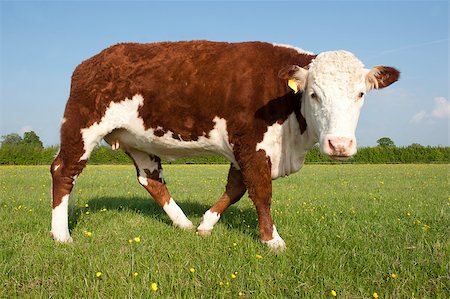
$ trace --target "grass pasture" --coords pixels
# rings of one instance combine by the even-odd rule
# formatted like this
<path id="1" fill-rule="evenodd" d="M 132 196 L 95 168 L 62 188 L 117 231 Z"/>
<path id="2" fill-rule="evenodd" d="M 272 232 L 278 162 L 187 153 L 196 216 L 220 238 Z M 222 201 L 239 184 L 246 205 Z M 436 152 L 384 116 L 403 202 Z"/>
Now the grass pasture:
<path id="1" fill-rule="evenodd" d="M 278 231 L 287 243 L 287 251 L 277 256 L 272 255 L 266 247 L 260 244 L 255 211 L 247 196 L 227 211 L 216 226 L 212 236 L 205 238 L 172 227 L 168 218 L 137 182 L 133 166 L 88 166 L 78 180 L 71 199 L 70 226 L 74 244 L 57 244 L 48 236 L 51 216 L 50 193 L 51 183 L 48 166 L 0 167 L 0 298 L 7 298 L 318 298 L 354 298 L 373 298 L 375 293 L 381 298 L 446 298 L 450 292 L 449 279 L 450 246 L 449 239 L 450 218 L 449 165 L 307 165 L 300 173 L 274 181 L 272 211 Z M 169 165 L 164 167 L 167 184 L 173 196 L 195 225 L 199 224 L 201 216 L 220 196 L 224 189 L 228 165 Z"/>

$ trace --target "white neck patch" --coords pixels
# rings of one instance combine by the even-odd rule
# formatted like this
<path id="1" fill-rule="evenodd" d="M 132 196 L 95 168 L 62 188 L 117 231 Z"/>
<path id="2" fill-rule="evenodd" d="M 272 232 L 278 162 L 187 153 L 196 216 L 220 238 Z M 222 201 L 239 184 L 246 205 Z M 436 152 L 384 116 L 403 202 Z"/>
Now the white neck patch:
<path id="1" fill-rule="evenodd" d="M 275 123 L 269 127 L 263 137 L 263 140 L 256 145 L 256 151 L 260 150 L 264 150 L 266 156 L 270 158 L 272 179 L 274 179 L 294 173 L 300 170 L 303 165 L 305 156 L 308 149 L 314 144 L 314 140 L 311 139 L 307 133 L 301 134 L 300 126 L 294 112 L 293 114 L 292 112 L 283 124 Z"/>

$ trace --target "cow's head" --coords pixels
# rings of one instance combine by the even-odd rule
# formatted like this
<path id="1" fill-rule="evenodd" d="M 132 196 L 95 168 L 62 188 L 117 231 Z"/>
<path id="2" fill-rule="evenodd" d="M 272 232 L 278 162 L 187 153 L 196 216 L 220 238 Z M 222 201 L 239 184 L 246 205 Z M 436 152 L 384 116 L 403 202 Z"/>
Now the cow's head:
<path id="1" fill-rule="evenodd" d="M 351 53 L 344 51 L 333 51 L 320 53 L 310 64 L 308 69 L 293 65 L 282 69 L 278 75 L 282 78 L 288 80 L 288 84 L 294 91 L 302 93 L 302 113 L 306 120 L 308 129 L 319 142 L 321 152 L 335 159 L 344 159 L 356 154 L 356 143 L 355 132 L 361 108 L 363 104 L 365 94 L 372 89 L 381 89 L 397 81 L 399 77 L 399 71 L 391 67 L 377 66 L 369 70 Z"/>

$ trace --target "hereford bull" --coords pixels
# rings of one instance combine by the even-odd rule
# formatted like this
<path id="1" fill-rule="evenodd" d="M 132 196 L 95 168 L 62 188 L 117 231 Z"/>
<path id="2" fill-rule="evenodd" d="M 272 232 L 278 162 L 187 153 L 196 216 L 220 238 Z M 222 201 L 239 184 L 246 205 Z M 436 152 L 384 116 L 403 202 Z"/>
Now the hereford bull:
<path id="1" fill-rule="evenodd" d="M 199 234 L 210 234 L 221 215 L 230 205 L 237 202 L 247 191 L 255 206 L 259 222 L 261 241 L 274 250 L 285 249 L 285 243 L 277 232 L 271 216 L 272 180 L 299 171 L 303 164 L 307 150 L 318 142 L 323 153 L 335 159 L 344 159 L 356 154 L 355 130 L 366 91 L 383 88 L 398 80 L 400 72 L 390 67 L 378 66 L 369 70 L 351 53 L 344 51 L 323 52 L 317 56 L 293 47 L 260 42 L 228 43 L 200 41 L 143 44 L 129 43 L 112 46 L 80 64 L 73 73 L 70 94 L 61 128 L 61 150 L 50 167 L 53 180 L 53 203 L 51 233 L 56 241 L 71 242 L 68 226 L 68 200 L 76 178 L 81 172 L 95 146 L 104 138 L 114 149 L 121 148 L 134 160 L 139 182 L 165 211 L 176 226 L 189 230 L 194 227 L 171 196 L 164 182 L 160 157 L 169 159 L 198 154 L 220 154 L 231 162 L 225 191 L 219 201 L 207 211 L 197 229 Z"/>

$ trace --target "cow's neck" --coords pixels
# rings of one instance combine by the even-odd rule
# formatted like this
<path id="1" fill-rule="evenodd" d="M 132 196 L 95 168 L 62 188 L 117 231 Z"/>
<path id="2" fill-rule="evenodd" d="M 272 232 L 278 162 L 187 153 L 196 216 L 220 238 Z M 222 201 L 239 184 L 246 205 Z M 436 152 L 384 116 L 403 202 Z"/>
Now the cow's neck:
<path id="1" fill-rule="evenodd" d="M 307 151 L 317 142 L 312 138 L 308 128 L 301 133 L 301 126 L 298 118 L 295 112 L 292 112 L 282 124 L 276 123 L 268 127 L 268 129 L 264 136 L 263 140 L 257 144 L 257 150 L 263 149 L 270 159 L 273 179 L 294 173 L 300 170 L 304 163 Z"/>

